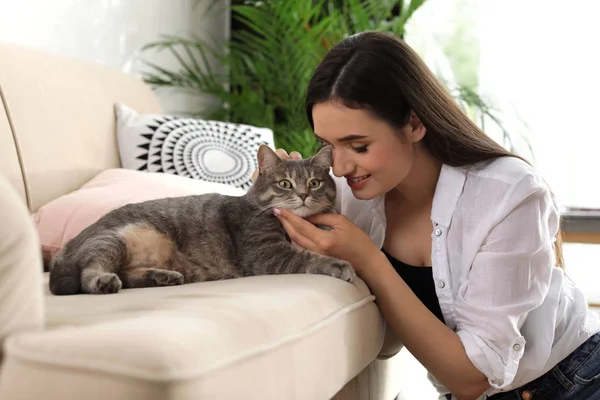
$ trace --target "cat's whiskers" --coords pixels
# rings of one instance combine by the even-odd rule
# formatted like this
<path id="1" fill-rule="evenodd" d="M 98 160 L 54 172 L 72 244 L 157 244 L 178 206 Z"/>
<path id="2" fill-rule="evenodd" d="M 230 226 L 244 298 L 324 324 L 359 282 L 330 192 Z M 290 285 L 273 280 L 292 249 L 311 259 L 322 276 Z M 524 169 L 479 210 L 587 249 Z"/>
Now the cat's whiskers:
<path id="1" fill-rule="evenodd" d="M 262 214 L 265 213 L 272 213 L 273 208 L 283 208 L 286 204 L 287 206 L 287 200 L 281 200 L 283 201 L 276 202 L 260 208 L 256 211 L 251 214 L 249 218 L 249 222 L 251 222 Z"/>
<path id="2" fill-rule="evenodd" d="M 306 206 L 312 209 L 319 209 L 319 213 L 330 208 L 331 206 L 330 202 L 318 199 L 313 197 L 311 201 L 311 206 Z"/>

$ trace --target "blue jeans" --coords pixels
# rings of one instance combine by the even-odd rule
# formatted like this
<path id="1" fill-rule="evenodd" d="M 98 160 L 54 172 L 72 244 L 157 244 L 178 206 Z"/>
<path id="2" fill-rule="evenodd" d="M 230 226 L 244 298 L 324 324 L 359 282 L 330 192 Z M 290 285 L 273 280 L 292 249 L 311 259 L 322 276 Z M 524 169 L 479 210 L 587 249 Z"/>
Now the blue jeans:
<path id="1" fill-rule="evenodd" d="M 600 333 L 596 333 L 548 372 L 531 382 L 511 391 L 495 394 L 487 399 L 491 400 L 584 400 L 591 400 L 600 399 Z"/>
<path id="2" fill-rule="evenodd" d="M 489 397 L 488 400 L 600 400 L 600 332 L 595 334 L 549 371 L 540 377 L 516 389 L 507 392 L 499 393 Z M 447 394 L 446 398 L 450 400 L 452 396 Z"/>

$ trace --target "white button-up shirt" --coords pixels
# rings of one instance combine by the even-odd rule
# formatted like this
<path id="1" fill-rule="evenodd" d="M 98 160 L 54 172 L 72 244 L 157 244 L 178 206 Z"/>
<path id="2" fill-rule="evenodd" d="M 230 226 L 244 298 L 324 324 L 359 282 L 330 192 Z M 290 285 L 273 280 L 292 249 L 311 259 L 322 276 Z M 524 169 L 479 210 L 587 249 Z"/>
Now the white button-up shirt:
<path id="1" fill-rule="evenodd" d="M 482 397 L 516 388 L 544 374 L 592 335 L 600 330 L 600 319 L 589 309 L 583 295 L 555 264 L 553 247 L 560 217 L 557 205 L 546 183 L 529 165 L 512 156 L 463 167 L 442 166 L 432 205 L 432 272 L 437 295 L 446 325 L 456 332 L 473 364 L 488 378 L 490 387 Z M 381 248 L 384 241 L 386 222 L 383 197 L 367 201 L 354 198 L 344 179 L 337 178 L 340 211 L 357 225 Z M 441 395 L 450 392 L 430 374 L 429 378 Z"/>

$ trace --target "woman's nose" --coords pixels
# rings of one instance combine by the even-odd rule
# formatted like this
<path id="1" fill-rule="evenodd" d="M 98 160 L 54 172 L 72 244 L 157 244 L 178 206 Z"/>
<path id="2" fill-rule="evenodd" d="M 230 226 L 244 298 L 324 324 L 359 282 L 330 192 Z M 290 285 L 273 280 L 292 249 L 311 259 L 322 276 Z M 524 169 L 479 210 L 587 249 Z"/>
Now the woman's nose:
<path id="1" fill-rule="evenodd" d="M 342 177 L 348 175 L 352 172 L 353 168 L 352 162 L 339 151 L 334 150 L 334 154 L 333 158 L 332 167 L 333 172 L 336 177 Z"/>

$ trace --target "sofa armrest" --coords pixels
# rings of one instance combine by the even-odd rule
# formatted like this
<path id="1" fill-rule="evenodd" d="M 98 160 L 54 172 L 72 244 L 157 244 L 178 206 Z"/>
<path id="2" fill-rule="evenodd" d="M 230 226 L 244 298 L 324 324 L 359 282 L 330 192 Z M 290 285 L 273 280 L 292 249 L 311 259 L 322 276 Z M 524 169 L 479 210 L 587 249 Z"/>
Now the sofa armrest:
<path id="1" fill-rule="evenodd" d="M 15 333 L 42 329 L 44 325 L 43 294 L 43 270 L 39 240 L 25 204 L 4 176 L 0 176 L 0 346 L 0 364 L 2 360 L 4 339 Z"/>
<path id="2" fill-rule="evenodd" d="M 377 359 L 381 360 L 385 360 L 393 357 L 399 353 L 404 346 L 396 334 L 386 322 L 385 334 L 383 343 L 379 353 Z"/>

